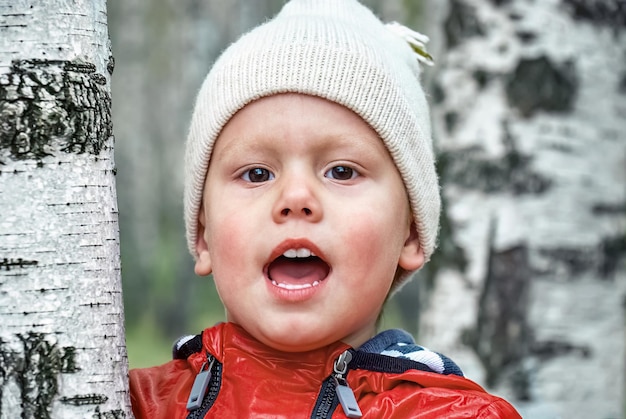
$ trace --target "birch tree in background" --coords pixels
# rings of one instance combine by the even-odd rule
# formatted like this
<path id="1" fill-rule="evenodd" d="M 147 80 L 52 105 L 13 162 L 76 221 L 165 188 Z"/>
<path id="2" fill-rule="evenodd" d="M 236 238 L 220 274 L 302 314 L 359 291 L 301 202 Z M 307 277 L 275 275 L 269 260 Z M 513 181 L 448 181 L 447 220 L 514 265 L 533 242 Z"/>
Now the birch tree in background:
<path id="1" fill-rule="evenodd" d="M 130 418 L 120 274 L 118 229 L 111 115 L 110 78 L 114 66 L 108 41 L 106 0 L 81 1 L 55 0 L 32 2 L 17 0 L 0 0 L 0 404 L 0 419 L 91 418 Z"/>
<path id="2" fill-rule="evenodd" d="M 465 367 L 465 373 L 512 400 L 528 418 L 622 418 L 624 383 L 624 320 L 626 225 L 626 2 L 619 0 L 451 0 L 430 2 L 430 11 L 439 11 L 439 36 L 446 50 L 439 61 L 433 94 L 435 133 L 452 237 L 467 262 L 465 271 L 446 270 L 438 275 L 428 310 L 423 314 L 420 341 L 447 354 Z"/>

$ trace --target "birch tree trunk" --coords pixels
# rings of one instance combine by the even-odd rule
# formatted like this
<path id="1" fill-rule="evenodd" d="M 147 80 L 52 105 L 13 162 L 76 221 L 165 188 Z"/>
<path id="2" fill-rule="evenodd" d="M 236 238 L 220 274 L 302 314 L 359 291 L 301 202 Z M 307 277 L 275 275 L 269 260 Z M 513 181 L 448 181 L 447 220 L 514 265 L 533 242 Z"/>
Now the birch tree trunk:
<path id="1" fill-rule="evenodd" d="M 626 230 L 626 3 L 619 0 L 491 0 L 434 0 L 429 8 L 442 30 L 435 38 L 445 40 L 445 57 L 440 58 L 432 99 L 436 102 L 433 118 L 447 205 L 445 211 L 451 222 L 451 238 L 464 254 L 466 270 L 440 272 L 421 326 L 421 342 L 453 356 L 470 376 L 513 401 L 527 417 L 605 418 L 622 416 L 624 384 L 624 313 Z"/>
<path id="2" fill-rule="evenodd" d="M 130 418 L 120 276 L 119 247 L 111 114 L 110 78 L 113 68 L 107 30 L 106 1 L 51 0 L 39 2 L 0 0 L 0 414 L 1 419 L 92 418 Z"/>

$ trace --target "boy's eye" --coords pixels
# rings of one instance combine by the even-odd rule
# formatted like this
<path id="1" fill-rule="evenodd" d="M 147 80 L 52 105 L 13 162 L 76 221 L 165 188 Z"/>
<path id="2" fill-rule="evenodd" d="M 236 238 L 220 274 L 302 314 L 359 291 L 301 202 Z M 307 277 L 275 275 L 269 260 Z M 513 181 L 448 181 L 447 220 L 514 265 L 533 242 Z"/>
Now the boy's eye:
<path id="1" fill-rule="evenodd" d="M 356 171 L 349 167 L 345 166 L 335 166 L 329 170 L 325 173 L 325 177 L 337 180 L 350 180 L 355 178 L 358 174 Z"/>
<path id="2" fill-rule="evenodd" d="M 254 183 L 265 182 L 274 179 L 274 175 L 268 170 L 264 168 L 253 168 L 243 173 L 241 177 L 245 181 Z"/>

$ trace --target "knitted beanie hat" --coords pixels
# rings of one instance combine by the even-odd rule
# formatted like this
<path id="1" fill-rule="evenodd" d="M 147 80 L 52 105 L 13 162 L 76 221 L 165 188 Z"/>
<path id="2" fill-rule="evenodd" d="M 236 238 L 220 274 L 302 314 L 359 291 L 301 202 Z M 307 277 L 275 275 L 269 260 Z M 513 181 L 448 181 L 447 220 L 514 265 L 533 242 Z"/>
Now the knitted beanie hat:
<path id="1" fill-rule="evenodd" d="M 276 17 L 245 34 L 222 53 L 207 76 L 198 94 L 186 146 L 184 208 L 188 246 L 196 258 L 197 223 L 205 179 L 214 144 L 223 127 L 236 112 L 252 101 L 271 95 L 290 92 L 317 96 L 347 107 L 357 114 L 377 132 L 387 148 L 400 173 L 407 191 L 420 243 L 428 261 L 435 247 L 439 224 L 440 201 L 438 181 L 434 164 L 428 106 L 420 81 L 420 66 L 416 52 L 402 35 L 383 23 L 368 9 L 355 0 L 290 0 Z"/>

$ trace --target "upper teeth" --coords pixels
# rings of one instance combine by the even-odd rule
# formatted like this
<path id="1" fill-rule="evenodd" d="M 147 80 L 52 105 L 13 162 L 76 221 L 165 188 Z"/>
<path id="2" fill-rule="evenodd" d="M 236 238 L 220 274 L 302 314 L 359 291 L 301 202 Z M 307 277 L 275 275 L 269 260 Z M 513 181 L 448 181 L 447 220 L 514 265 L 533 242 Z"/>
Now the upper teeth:
<path id="1" fill-rule="evenodd" d="M 289 258 L 305 258 L 313 256 L 315 256 L 315 254 L 308 249 L 304 248 L 299 248 L 301 249 L 290 249 L 284 252 L 282 256 Z"/>

